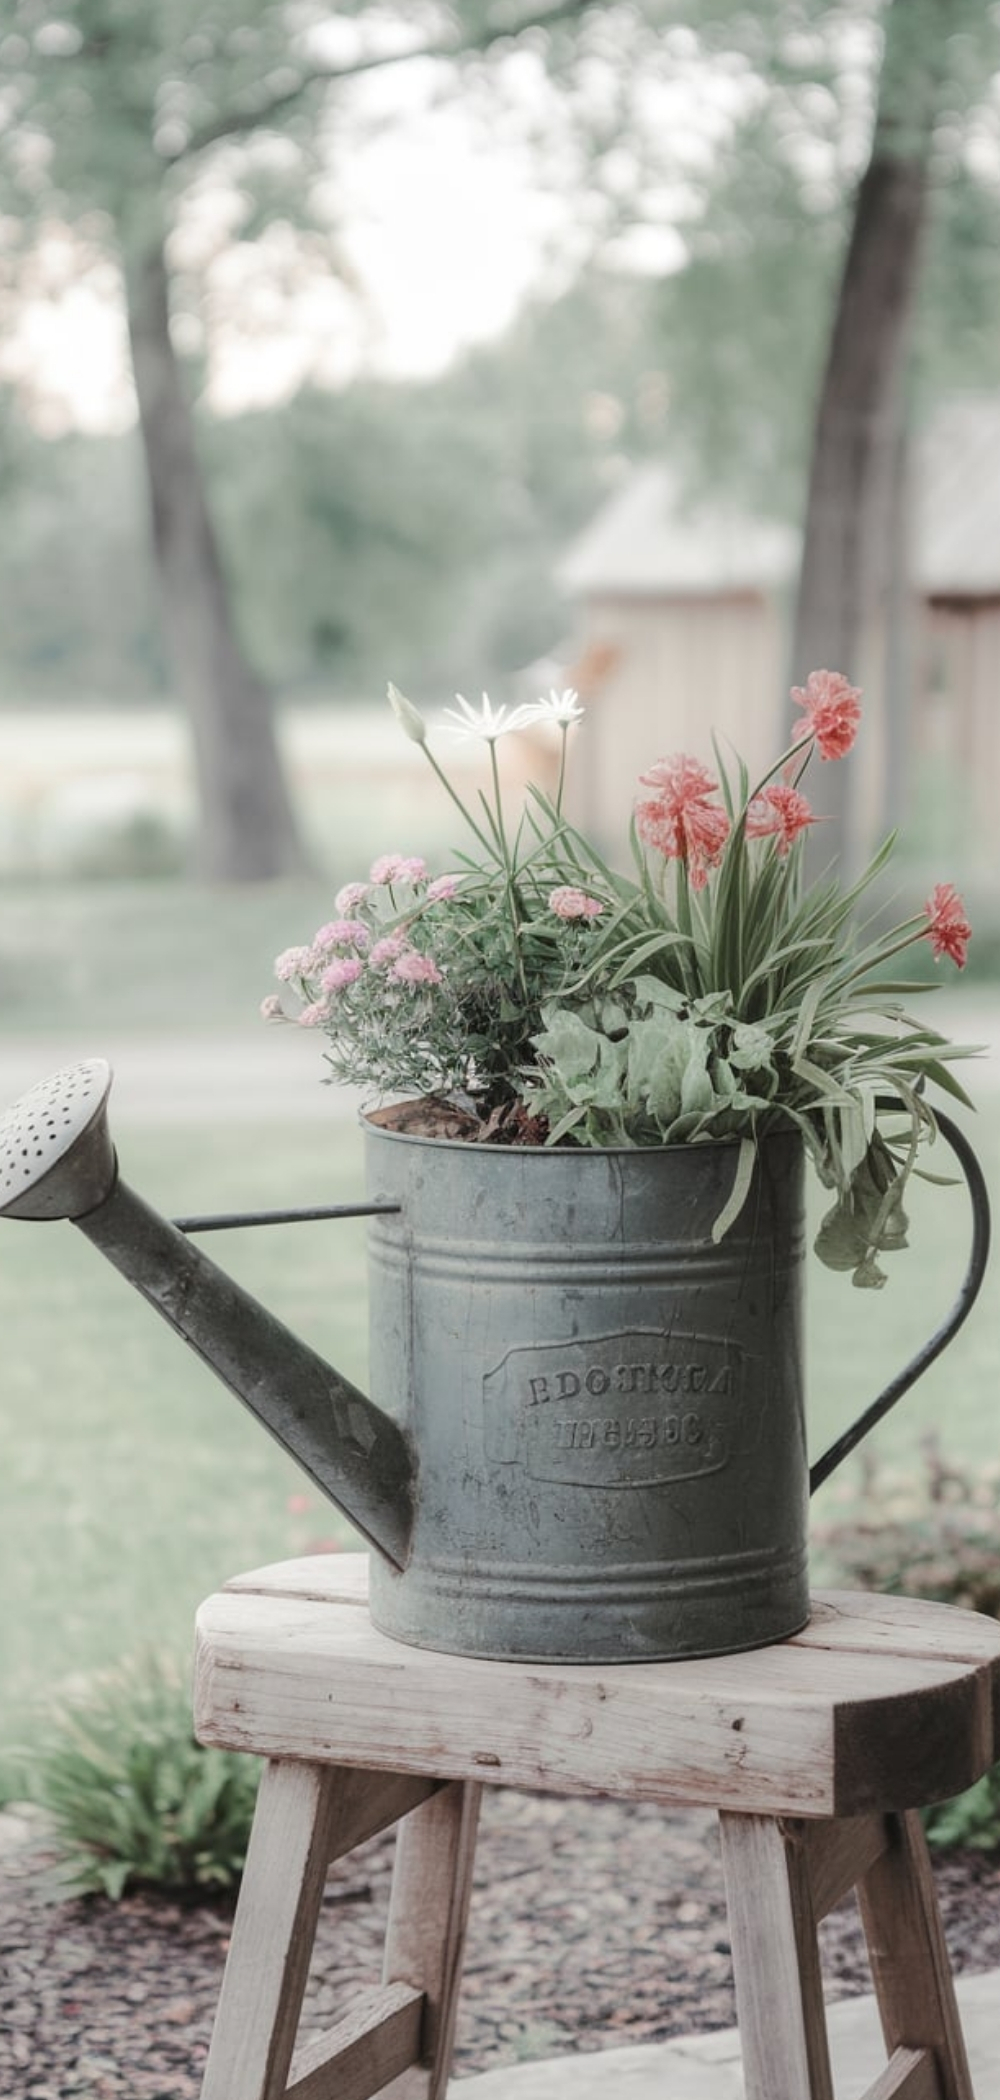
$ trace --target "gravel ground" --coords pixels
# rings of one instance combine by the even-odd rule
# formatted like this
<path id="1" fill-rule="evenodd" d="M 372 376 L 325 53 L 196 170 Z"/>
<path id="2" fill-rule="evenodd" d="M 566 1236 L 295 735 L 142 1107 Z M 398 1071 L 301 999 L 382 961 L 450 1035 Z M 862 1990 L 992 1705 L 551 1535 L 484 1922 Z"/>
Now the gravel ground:
<path id="1" fill-rule="evenodd" d="M 609 1802 L 576 1802 L 486 1790 L 455 2063 L 457 2076 L 525 2058 L 657 2041 L 734 2023 L 725 1908 L 713 1817 Z M 55 1899 L 48 1855 L 37 1833 L 0 1859 L 0 2093 L 15 2100 L 196 2100 L 231 1920 L 225 1908 L 188 1908 L 135 1895 L 119 1903 Z M 328 1886 L 302 2032 L 328 2024 L 355 1986 L 377 1980 L 393 1849 L 388 1833 L 334 1868 Z M 936 1854 L 939 1894 L 955 1967 L 968 1973 L 1000 1966 L 1000 1855 Z M 870 1988 L 853 1903 L 832 1916 L 822 1930 L 830 1996 L 847 1996 Z"/>

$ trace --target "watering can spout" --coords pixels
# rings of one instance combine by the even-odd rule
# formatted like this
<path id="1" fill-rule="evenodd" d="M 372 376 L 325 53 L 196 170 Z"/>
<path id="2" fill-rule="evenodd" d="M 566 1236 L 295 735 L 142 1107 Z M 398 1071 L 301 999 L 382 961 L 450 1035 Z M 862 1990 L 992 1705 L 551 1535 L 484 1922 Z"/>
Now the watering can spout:
<path id="1" fill-rule="evenodd" d="M 274 1317 L 120 1179 L 105 1112 L 112 1074 L 106 1062 L 94 1059 L 60 1072 L 27 1093 L 0 1121 L 0 1216 L 38 1220 L 69 1219 L 152 1305 L 289 1452 L 377 1550 L 398 1569 L 406 1566 L 411 1538 L 415 1465 L 410 1442 L 397 1423 Z"/>

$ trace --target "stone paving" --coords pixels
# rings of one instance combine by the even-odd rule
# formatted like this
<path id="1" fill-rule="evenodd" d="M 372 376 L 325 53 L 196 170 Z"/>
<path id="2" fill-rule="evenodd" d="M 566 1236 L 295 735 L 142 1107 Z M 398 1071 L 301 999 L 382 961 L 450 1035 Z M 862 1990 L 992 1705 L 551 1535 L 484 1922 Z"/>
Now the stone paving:
<path id="1" fill-rule="evenodd" d="M 744 2100 L 738 2034 L 733 2030 L 648 2046 L 547 2060 L 484 2073 L 451 2083 L 452 2100 L 610 2100 L 735 2100 Z M 885 2059 L 874 1998 L 844 2000 L 830 2007 L 828 2019 L 836 2100 L 864 2100 Z M 1000 1970 L 958 1980 L 957 1992 L 975 2100 L 997 2100 L 1000 2095 Z"/>

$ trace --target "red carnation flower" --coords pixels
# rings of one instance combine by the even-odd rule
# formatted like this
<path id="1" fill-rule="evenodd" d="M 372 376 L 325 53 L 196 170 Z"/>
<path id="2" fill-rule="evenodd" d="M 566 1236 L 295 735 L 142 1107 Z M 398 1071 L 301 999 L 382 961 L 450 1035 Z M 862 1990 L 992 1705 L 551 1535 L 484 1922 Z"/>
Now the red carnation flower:
<path id="1" fill-rule="evenodd" d="M 643 784 L 655 787 L 661 792 L 636 804 L 636 826 L 640 837 L 666 857 L 685 860 L 693 889 L 705 887 L 710 870 L 719 863 L 729 834 L 729 821 L 725 811 L 707 799 L 716 792 L 718 783 L 704 766 L 684 754 L 657 762 L 648 772 L 640 777 Z"/>
<path id="2" fill-rule="evenodd" d="M 805 828 L 818 821 L 805 797 L 790 785 L 775 783 L 766 787 L 750 801 L 747 810 L 745 830 L 748 839 L 775 835 L 777 852 L 781 856 L 786 855 L 797 837 Z"/>
<path id="3" fill-rule="evenodd" d="M 792 699 L 806 710 L 806 721 L 795 723 L 793 733 L 797 736 L 803 731 L 814 738 L 823 760 L 843 758 L 853 747 L 860 719 L 860 690 L 852 687 L 841 674 L 822 669 L 810 673 L 805 688 L 792 688 Z"/>
<path id="4" fill-rule="evenodd" d="M 965 965 L 968 943 L 973 932 L 965 914 L 964 904 L 954 885 L 948 882 L 936 885 L 927 903 L 928 925 L 924 933 L 930 941 L 935 960 L 947 954 L 960 969 Z"/>

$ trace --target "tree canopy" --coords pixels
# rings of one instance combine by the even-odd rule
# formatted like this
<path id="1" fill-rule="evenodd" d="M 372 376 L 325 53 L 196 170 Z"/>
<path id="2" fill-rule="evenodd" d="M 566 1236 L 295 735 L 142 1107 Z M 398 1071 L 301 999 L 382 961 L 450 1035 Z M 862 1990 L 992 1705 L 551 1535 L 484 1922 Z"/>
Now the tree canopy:
<path id="1" fill-rule="evenodd" d="M 872 147 L 888 27 L 919 23 L 936 98 L 926 123 L 928 203 L 905 392 L 912 418 L 944 390 L 1000 381 L 1000 163 L 996 11 L 962 0 L 765 0 L 650 0 L 501 8 L 499 0 L 423 1 L 401 14 L 363 0 L 336 11 L 264 0 L 166 0 L 154 10 L 134 0 L 22 0 L 0 48 L 2 254 L 13 298 L 15 240 L 28 248 L 51 223 L 73 222 L 82 256 L 112 251 L 125 263 L 135 342 L 156 340 L 143 431 L 154 430 L 157 386 L 169 370 L 175 404 L 198 402 L 186 459 L 196 461 L 233 635 L 253 677 L 289 689 L 379 690 L 389 656 L 418 688 L 485 681 L 559 645 L 568 613 L 551 578 L 557 552 L 632 459 L 664 446 L 685 464 L 693 489 L 725 483 L 759 510 L 803 516 L 813 415 L 864 170 Z M 209 192 L 225 195 L 222 239 L 257 244 L 278 224 L 307 272 L 342 272 L 335 179 L 359 136 L 349 83 L 419 49 L 467 59 L 461 79 L 442 63 L 441 85 L 497 109 L 497 79 L 478 54 L 511 52 L 526 21 L 542 22 L 519 40 L 553 81 L 536 119 L 539 180 L 563 184 L 576 200 L 574 229 L 551 280 L 505 339 L 473 353 L 433 383 L 357 381 L 233 419 L 212 414 L 204 392 L 211 328 L 189 225 Z M 150 693 L 175 682 L 143 559 L 139 457 L 133 436 L 50 444 L 21 431 L 5 455 L 8 531 L 0 544 L 0 652 L 12 683 L 51 687 L 72 661 L 75 687 Z M 162 448 L 151 481 L 169 482 L 177 457 Z M 908 144 L 905 107 L 889 113 L 894 144 Z M 63 583 L 54 609 L 42 583 L 56 568 Z"/>

